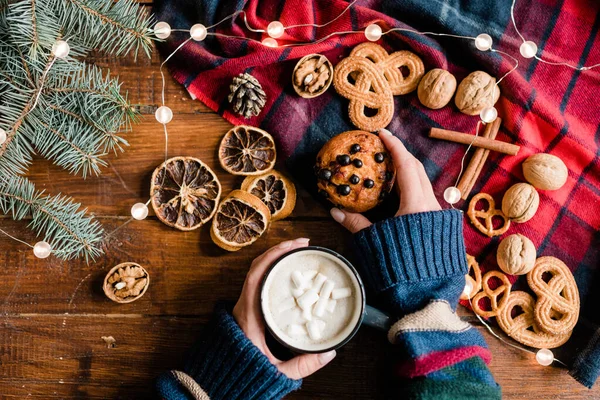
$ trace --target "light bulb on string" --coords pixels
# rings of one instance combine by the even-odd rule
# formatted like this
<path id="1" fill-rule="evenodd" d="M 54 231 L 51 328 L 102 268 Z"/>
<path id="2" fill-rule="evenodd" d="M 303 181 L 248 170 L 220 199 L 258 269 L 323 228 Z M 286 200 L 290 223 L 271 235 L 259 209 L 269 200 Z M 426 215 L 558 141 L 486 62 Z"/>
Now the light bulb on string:
<path id="1" fill-rule="evenodd" d="M 495 121 L 498 117 L 498 113 L 495 107 L 485 107 L 480 113 L 480 117 L 483 122 L 487 124 L 487 123 L 491 123 Z"/>
<path id="2" fill-rule="evenodd" d="M 147 205 L 143 203 L 137 203 L 132 206 L 131 210 L 131 214 L 134 219 L 139 220 L 144 220 L 148 215 L 148 210 L 149 212 Z"/>
<path id="3" fill-rule="evenodd" d="M 536 354 L 536 360 L 539 364 L 543 366 L 547 366 L 551 365 L 554 360 L 554 356 L 552 351 L 548 349 L 540 349 Z"/>
<path id="4" fill-rule="evenodd" d="M 52 252 L 52 248 L 50 244 L 44 241 L 39 241 L 41 242 L 38 242 L 34 245 L 33 250 L 34 255 L 38 258 L 43 259 L 47 258 L 51 253 Z"/>
<path id="5" fill-rule="evenodd" d="M 270 22 L 267 28 L 267 32 L 270 37 L 276 39 L 282 36 L 284 32 L 284 27 L 282 23 L 278 21 L 273 21 L 271 22 Z"/>
<path id="6" fill-rule="evenodd" d="M 171 109 L 166 106 L 162 106 L 156 109 L 155 116 L 156 118 L 159 123 L 165 124 L 169 123 L 172 119 L 173 117 L 173 113 Z"/>
<path id="7" fill-rule="evenodd" d="M 472 281 L 467 280 L 465 286 L 463 290 L 463 294 L 470 299 L 473 290 L 473 286 L 471 282 Z"/>
<path id="8" fill-rule="evenodd" d="M 278 45 L 277 41 L 274 39 L 269 37 L 262 40 L 262 44 L 265 46 L 273 48 L 277 47 Z"/>
<path id="9" fill-rule="evenodd" d="M 519 51 L 524 58 L 531 58 L 535 56 L 537 52 L 538 49 L 536 44 L 532 41 L 526 41 L 521 44 Z"/>
<path id="10" fill-rule="evenodd" d="M 160 39 L 165 39 L 169 37 L 171 33 L 171 28 L 170 26 L 167 22 L 161 21 L 154 26 L 154 32 L 156 37 Z"/>
<path id="11" fill-rule="evenodd" d="M 461 196 L 461 192 L 457 187 L 453 186 L 446 188 L 443 194 L 444 200 L 451 205 L 455 204 L 460 200 Z"/>
<path id="12" fill-rule="evenodd" d="M 364 34 L 368 41 L 376 41 L 380 39 L 382 35 L 382 30 L 380 26 L 376 24 L 371 24 L 366 27 Z"/>
<path id="13" fill-rule="evenodd" d="M 482 51 L 486 51 L 490 49 L 491 49 L 493 42 L 491 36 L 487 34 L 483 33 L 479 35 L 478 35 L 475 40 L 475 46 L 478 50 Z"/>
<path id="14" fill-rule="evenodd" d="M 55 57 L 63 59 L 67 57 L 68 56 L 70 51 L 70 47 L 68 43 L 66 41 L 62 40 L 58 40 L 53 44 L 52 49 L 52 53 Z"/>
<path id="15" fill-rule="evenodd" d="M 202 24 L 196 24 L 191 27 L 190 31 L 190 35 L 193 40 L 198 41 L 202 41 L 206 38 L 207 34 L 207 28 Z"/>
<path id="16" fill-rule="evenodd" d="M 7 134 L 5 130 L 1 128 L 0 129 L 0 145 L 4 144 L 6 142 L 7 138 Z"/>

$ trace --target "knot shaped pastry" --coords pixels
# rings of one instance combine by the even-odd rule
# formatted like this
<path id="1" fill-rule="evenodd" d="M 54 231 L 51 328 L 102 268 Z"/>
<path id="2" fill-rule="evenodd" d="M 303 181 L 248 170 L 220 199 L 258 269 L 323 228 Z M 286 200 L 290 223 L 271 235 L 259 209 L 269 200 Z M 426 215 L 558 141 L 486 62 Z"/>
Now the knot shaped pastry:
<path id="1" fill-rule="evenodd" d="M 579 292 L 573 276 L 568 267 L 560 260 L 554 257 L 539 257 L 534 267 L 527 275 L 528 284 L 538 297 L 535 306 L 535 320 L 538 326 L 546 332 L 557 335 L 572 331 L 578 319 L 580 306 Z M 548 281 L 544 280 L 548 275 L 552 275 Z"/>
<path id="2" fill-rule="evenodd" d="M 488 318 L 498 315 L 506 305 L 511 291 L 511 283 L 506 275 L 499 271 L 494 270 L 486 273 L 482 279 L 482 285 L 483 291 L 477 294 L 473 298 L 472 307 L 474 312 L 481 316 Z M 484 310 L 481 308 L 479 303 L 483 298 L 487 298 L 490 300 L 491 310 Z M 493 276 L 501 281 L 500 285 L 493 290 L 488 283 Z"/>
<path id="3" fill-rule="evenodd" d="M 502 235 L 510 228 L 510 221 L 501 210 L 495 208 L 495 202 L 491 195 L 484 193 L 479 193 L 473 197 L 469 205 L 467 214 L 472 224 L 481 232 L 490 237 Z M 481 210 L 476 210 L 476 205 L 481 200 L 485 200 L 487 207 Z M 494 226 L 494 218 L 498 218 L 502 220 L 502 225 L 496 228 Z"/>
<path id="4" fill-rule="evenodd" d="M 350 57 L 361 57 L 366 58 L 372 61 L 383 75 L 389 84 L 393 95 L 400 95 L 409 93 L 417 89 L 420 80 L 424 74 L 424 65 L 421 59 L 416 55 L 409 51 L 398 51 L 390 54 L 382 47 L 374 43 L 366 42 L 355 47 L 350 53 Z M 408 76 L 404 76 L 401 69 L 404 66 L 408 71 Z"/>
<path id="5" fill-rule="evenodd" d="M 497 323 L 506 334 L 522 344 L 536 348 L 553 348 L 558 347 L 565 343 L 571 335 L 571 331 L 561 334 L 556 335 L 545 332 L 540 329 L 536 323 L 534 314 L 535 302 L 531 295 L 522 291 L 515 291 L 510 294 L 504 308 L 497 316 Z"/>

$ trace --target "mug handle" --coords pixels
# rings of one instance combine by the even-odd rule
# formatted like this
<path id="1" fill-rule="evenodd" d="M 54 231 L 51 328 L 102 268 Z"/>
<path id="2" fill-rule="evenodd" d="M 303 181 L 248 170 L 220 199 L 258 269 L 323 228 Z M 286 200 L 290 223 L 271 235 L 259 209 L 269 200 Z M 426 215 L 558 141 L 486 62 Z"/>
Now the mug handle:
<path id="1" fill-rule="evenodd" d="M 389 330 L 392 324 L 392 320 L 390 316 L 383 312 L 366 304 L 363 316 L 363 324 L 386 332 Z"/>

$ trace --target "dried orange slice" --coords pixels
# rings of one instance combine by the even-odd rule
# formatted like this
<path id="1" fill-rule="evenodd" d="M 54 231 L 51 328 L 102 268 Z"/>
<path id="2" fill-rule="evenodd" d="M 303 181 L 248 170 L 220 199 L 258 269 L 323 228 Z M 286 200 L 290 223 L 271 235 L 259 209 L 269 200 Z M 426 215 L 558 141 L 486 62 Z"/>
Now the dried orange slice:
<path id="1" fill-rule="evenodd" d="M 290 215 L 294 208 L 296 203 L 296 190 L 295 186 L 291 180 L 279 172 L 273 170 L 263 175 L 257 176 L 249 176 L 242 182 L 241 189 L 259 198 L 270 210 L 272 217 L 272 221 L 283 219 Z"/>
<path id="2" fill-rule="evenodd" d="M 211 219 L 216 211 L 221 193 L 221 185 L 213 171 L 199 159 L 188 157 L 174 157 L 161 164 L 153 173 L 151 183 L 151 202 L 155 213 L 159 220 L 167 225 L 183 231 L 193 230 L 201 226 Z"/>
<path id="3" fill-rule="evenodd" d="M 233 128 L 227 132 L 220 143 L 218 155 L 222 167 L 228 172 L 234 175 L 259 175 L 271 170 L 275 164 L 276 158 L 276 151 L 275 144 L 271 135 L 265 131 L 251 126 L 240 125 Z"/>
<path id="4" fill-rule="evenodd" d="M 233 190 L 219 205 L 211 229 L 211 237 L 215 244 L 224 249 L 230 251 L 236 251 L 255 242 L 267 229 L 271 220 L 271 215 L 268 207 L 257 197 L 241 190 Z"/>

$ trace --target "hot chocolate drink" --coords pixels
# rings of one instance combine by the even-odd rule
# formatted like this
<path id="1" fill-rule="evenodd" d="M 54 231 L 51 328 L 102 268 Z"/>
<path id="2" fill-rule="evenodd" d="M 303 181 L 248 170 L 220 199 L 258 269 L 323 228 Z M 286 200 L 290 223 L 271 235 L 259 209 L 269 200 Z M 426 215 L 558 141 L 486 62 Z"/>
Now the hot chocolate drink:
<path id="1" fill-rule="evenodd" d="M 279 341 L 296 350 L 308 352 L 317 352 L 335 348 L 342 344 L 354 334 L 362 319 L 364 300 L 363 290 L 355 272 L 345 261 L 326 251 L 315 248 L 307 248 L 289 253 L 276 263 L 266 277 L 261 294 L 261 305 L 267 325 L 272 333 Z"/>

